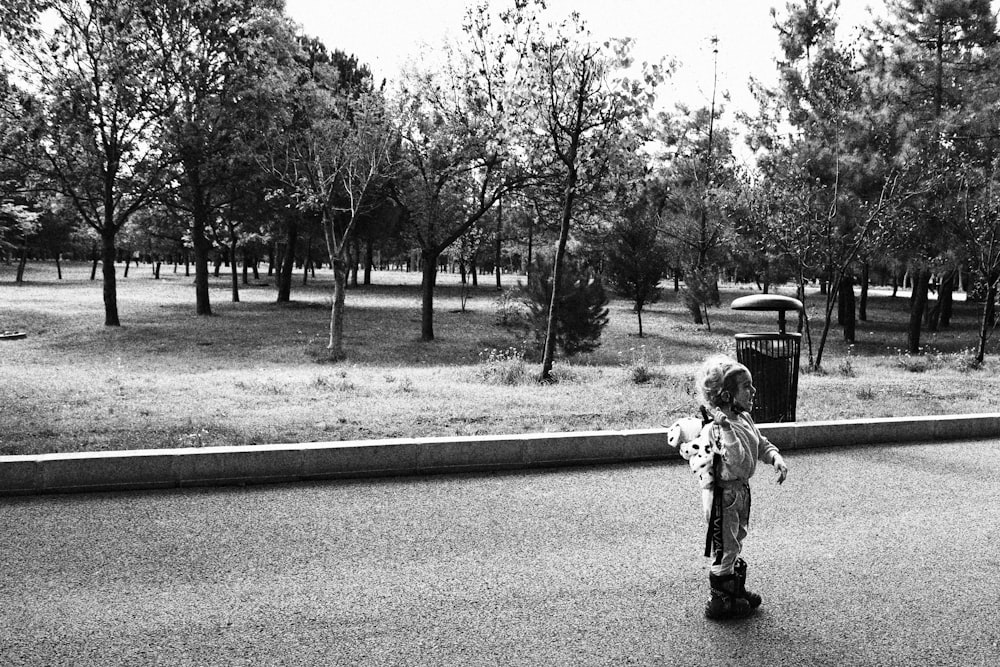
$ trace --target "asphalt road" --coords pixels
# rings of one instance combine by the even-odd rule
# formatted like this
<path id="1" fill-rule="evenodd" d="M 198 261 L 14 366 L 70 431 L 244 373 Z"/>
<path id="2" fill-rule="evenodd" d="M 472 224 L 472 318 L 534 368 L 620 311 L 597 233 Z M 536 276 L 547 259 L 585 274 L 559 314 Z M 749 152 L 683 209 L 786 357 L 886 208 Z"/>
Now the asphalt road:
<path id="1" fill-rule="evenodd" d="M 697 485 L 683 462 L 488 474 L 248 487 L 10 498 L 0 498 L 0 665 L 799 665 L 993 665 L 1000 647 L 1000 442 L 965 442 L 789 452 L 790 479 L 780 488 L 765 465 L 754 479 L 753 512 L 744 554 L 750 565 L 749 587 L 764 595 L 764 604 L 753 618 L 723 625 L 703 619 L 708 587 Z"/>

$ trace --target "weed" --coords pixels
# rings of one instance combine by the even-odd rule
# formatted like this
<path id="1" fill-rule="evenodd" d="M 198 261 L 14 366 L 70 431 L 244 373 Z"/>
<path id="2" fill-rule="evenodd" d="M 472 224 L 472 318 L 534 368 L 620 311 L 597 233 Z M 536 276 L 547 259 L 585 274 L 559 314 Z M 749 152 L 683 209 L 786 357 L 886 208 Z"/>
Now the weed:
<path id="1" fill-rule="evenodd" d="M 648 357 L 645 345 L 641 345 L 638 350 L 632 346 L 629 351 L 629 360 L 624 364 L 626 378 L 628 382 L 635 384 L 645 384 L 650 382 L 656 375 L 652 368 L 653 365 Z"/>
<path id="2" fill-rule="evenodd" d="M 899 368 L 911 373 L 923 373 L 941 366 L 942 362 L 942 357 L 940 353 L 926 350 L 922 347 L 917 354 L 913 354 L 906 350 L 897 349 L 894 362 Z"/>
<path id="3" fill-rule="evenodd" d="M 863 401 L 870 401 L 876 399 L 877 393 L 873 388 L 869 387 L 864 387 L 857 390 L 855 394 L 856 398 Z"/>
<path id="4" fill-rule="evenodd" d="M 179 438 L 181 447 L 203 447 L 206 443 L 206 439 L 209 434 L 208 430 L 204 428 L 199 428 L 198 430 L 193 432 L 184 434 Z"/>
<path id="5" fill-rule="evenodd" d="M 961 350 L 952 354 L 952 366 L 961 373 L 966 373 L 982 369 L 984 367 L 984 363 L 976 358 L 976 351 L 973 347 L 967 349 Z"/>
<path id="6" fill-rule="evenodd" d="M 565 364 L 553 365 L 550 374 L 552 383 L 573 383 L 580 382 L 580 375 L 572 366 Z"/>
<path id="7" fill-rule="evenodd" d="M 530 309 L 522 297 L 520 289 L 504 289 L 495 301 L 495 323 L 499 326 L 511 327 L 526 326 L 530 317 Z"/>
<path id="8" fill-rule="evenodd" d="M 637 384 L 644 384 L 650 382 L 653 378 L 652 372 L 645 365 L 637 365 L 629 368 L 629 378 L 632 383 Z"/>
<path id="9" fill-rule="evenodd" d="M 853 362 L 853 346 L 849 346 L 847 355 L 843 358 L 838 366 L 838 372 L 841 376 L 849 378 L 857 377 Z"/>
<path id="10" fill-rule="evenodd" d="M 480 352 L 480 363 L 476 373 L 478 378 L 487 384 L 506 385 L 516 385 L 525 382 L 527 378 L 527 373 L 523 351 L 517 348 L 511 347 L 503 349 L 491 348 Z"/>

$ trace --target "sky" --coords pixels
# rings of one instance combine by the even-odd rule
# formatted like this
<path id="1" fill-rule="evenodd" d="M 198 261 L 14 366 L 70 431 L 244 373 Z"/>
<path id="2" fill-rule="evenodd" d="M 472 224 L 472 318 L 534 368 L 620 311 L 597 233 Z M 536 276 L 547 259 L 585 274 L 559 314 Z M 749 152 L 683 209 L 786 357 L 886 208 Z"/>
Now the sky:
<path id="1" fill-rule="evenodd" d="M 770 84 L 776 79 L 774 59 L 778 52 L 777 39 L 770 13 L 771 6 L 783 13 L 786 0 L 547 0 L 550 16 L 561 19 L 575 10 L 583 17 L 595 38 L 630 37 L 635 40 L 633 53 L 638 61 L 658 62 L 663 57 L 678 59 L 679 67 L 662 96 L 695 108 L 711 104 L 713 60 L 711 37 L 718 36 L 718 91 L 730 93 L 729 112 L 755 108 L 747 87 L 750 75 Z M 304 33 L 320 38 L 327 47 L 350 53 L 369 66 L 376 78 L 394 80 L 407 59 L 419 59 L 449 35 L 457 38 L 466 6 L 475 0 L 431 0 L 425 3 L 408 0 L 286 0 L 286 13 L 302 26 Z M 869 22 L 868 6 L 882 7 L 880 0 L 841 0 L 839 37 L 851 37 L 859 23 Z"/>

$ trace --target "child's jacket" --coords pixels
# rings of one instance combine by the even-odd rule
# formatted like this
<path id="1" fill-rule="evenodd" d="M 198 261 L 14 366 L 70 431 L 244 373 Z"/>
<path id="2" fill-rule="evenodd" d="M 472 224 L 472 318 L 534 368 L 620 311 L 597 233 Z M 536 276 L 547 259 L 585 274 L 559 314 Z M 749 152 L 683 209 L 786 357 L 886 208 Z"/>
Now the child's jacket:
<path id="1" fill-rule="evenodd" d="M 758 459 L 768 464 L 773 464 L 774 458 L 779 451 L 777 447 L 761 434 L 757 426 L 747 412 L 740 412 L 736 420 L 730 420 L 731 429 L 719 429 L 722 453 L 718 474 L 722 481 L 739 480 L 746 482 L 753 476 Z"/>

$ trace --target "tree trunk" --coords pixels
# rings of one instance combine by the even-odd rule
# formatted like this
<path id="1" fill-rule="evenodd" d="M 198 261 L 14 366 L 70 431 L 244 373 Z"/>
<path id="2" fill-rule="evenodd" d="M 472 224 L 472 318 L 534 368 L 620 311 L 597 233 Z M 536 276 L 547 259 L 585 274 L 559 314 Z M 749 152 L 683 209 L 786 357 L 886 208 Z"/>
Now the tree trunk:
<path id="1" fill-rule="evenodd" d="M 208 316 L 212 314 L 210 302 L 209 289 L 209 243 L 204 233 L 204 226 L 195 222 L 192 236 L 194 248 L 195 285 L 196 301 L 196 315 L 201 316 Z"/>
<path id="2" fill-rule="evenodd" d="M 798 334 L 804 334 L 807 346 L 808 368 L 814 368 L 813 349 L 811 335 L 811 329 L 808 314 L 805 286 L 805 279 L 800 269 L 800 272 L 797 283 L 797 297 L 802 304 L 802 309 L 799 314 L 797 329 Z"/>
<path id="3" fill-rule="evenodd" d="M 910 315 L 908 326 L 908 351 L 912 354 L 920 353 L 920 342 L 921 328 L 924 312 L 927 306 L 930 275 L 930 271 L 926 269 L 918 269 L 913 279 Z"/>
<path id="4" fill-rule="evenodd" d="M 565 255 L 576 192 L 577 173 L 572 167 L 569 171 L 564 196 L 560 230 L 553 267 L 552 280 L 552 291 L 547 320 L 547 327 L 541 367 L 540 380 L 547 382 L 552 380 L 551 372 L 554 362 L 556 339 L 556 324 L 558 320 L 558 308 Z"/>
<path id="5" fill-rule="evenodd" d="M 358 277 L 359 271 L 359 265 L 361 260 L 360 241 L 355 235 L 352 243 L 353 251 L 351 259 L 351 286 L 356 289 L 359 285 L 359 281 Z"/>
<path id="6" fill-rule="evenodd" d="M 941 284 L 938 297 L 938 304 L 940 308 L 940 328 L 949 328 L 953 310 L 953 296 L 955 289 L 958 271 L 953 269 L 944 273 Z"/>
<path id="7" fill-rule="evenodd" d="M 365 263 L 363 283 L 366 287 L 371 285 L 371 272 L 373 264 L 373 248 L 374 242 L 370 238 L 366 240 Z"/>
<path id="8" fill-rule="evenodd" d="M 860 298 L 858 309 L 858 319 L 861 321 L 867 321 L 867 311 L 868 297 L 870 278 L 870 269 L 869 265 L 866 261 L 862 266 L 862 272 Z"/>
<path id="9" fill-rule="evenodd" d="M 843 327 L 845 323 L 846 316 L 845 309 L 846 307 L 844 291 L 845 288 L 844 281 L 848 279 L 844 275 L 836 286 L 838 291 L 837 308 L 837 325 Z"/>
<path id="10" fill-rule="evenodd" d="M 850 275 L 846 274 L 841 278 L 840 285 L 840 301 L 843 314 L 843 333 L 845 342 L 850 343 L 854 343 L 856 334 L 855 303 L 855 295 L 853 289 L 853 280 Z"/>
<path id="11" fill-rule="evenodd" d="M 102 233 L 103 292 L 103 296 L 105 308 L 105 326 L 120 326 L 117 304 L 116 288 L 115 259 L 116 252 L 115 243 L 115 232 L 105 229 Z"/>
<path id="12" fill-rule="evenodd" d="M 439 253 L 431 249 L 423 249 L 422 254 L 423 264 L 422 271 L 423 271 L 421 288 L 422 294 L 421 323 L 421 340 L 426 341 L 434 340 L 433 321 L 433 300 L 437 271 L 437 265 Z"/>
<path id="13" fill-rule="evenodd" d="M 927 330 L 931 332 L 938 332 L 940 322 L 941 306 L 940 301 L 936 300 L 932 306 L 929 302 L 926 312 L 925 319 Z"/>
<path id="14" fill-rule="evenodd" d="M 291 284 L 294 267 L 295 246 L 297 241 L 298 224 L 294 221 L 289 221 L 287 227 L 285 250 L 282 257 L 281 264 L 277 276 L 278 290 L 277 303 L 286 303 L 290 301 Z"/>
<path id="15" fill-rule="evenodd" d="M 825 348 L 825 344 L 827 340 L 832 323 L 833 315 L 833 310 L 838 300 L 839 290 L 832 289 L 828 289 L 825 296 L 826 300 L 824 314 L 824 324 L 817 347 L 815 365 L 815 370 L 821 369 L 822 358 Z"/>
<path id="16" fill-rule="evenodd" d="M 210 214 L 197 166 L 185 165 L 192 194 L 192 242 L 194 250 L 195 276 L 196 310 L 197 316 L 208 316 L 212 315 L 209 293 L 209 263 L 210 243 L 206 236 Z"/>
<path id="17" fill-rule="evenodd" d="M 302 277 L 302 285 L 304 286 L 308 284 L 309 268 L 312 260 L 311 258 L 313 235 L 311 230 L 307 238 L 307 244 L 302 265 L 303 272 Z"/>
<path id="18" fill-rule="evenodd" d="M 502 290 L 501 277 L 502 241 L 502 197 L 498 202 L 497 225 L 496 232 L 495 255 L 495 265 L 496 287 L 498 291 Z"/>
<path id="19" fill-rule="evenodd" d="M 229 253 L 231 276 L 232 303 L 236 303 L 240 301 L 239 288 L 239 272 L 237 263 L 236 240 L 235 234 L 231 234 Z"/>
<path id="20" fill-rule="evenodd" d="M 62 277 L 61 262 L 61 253 L 56 253 L 55 259 L 57 271 L 57 279 L 62 281 L 63 275 Z"/>
<path id="21" fill-rule="evenodd" d="M 334 276 L 333 302 L 331 309 L 330 334 L 328 348 L 330 357 L 335 360 L 341 360 L 346 356 L 343 347 L 343 336 L 347 269 L 346 244 L 331 259 Z"/>
<path id="22" fill-rule="evenodd" d="M 984 360 L 986 345 L 990 330 L 993 325 L 991 321 L 993 319 L 992 312 L 992 307 L 995 302 L 997 294 L 997 281 L 989 281 L 987 286 L 987 290 L 980 327 L 976 356 L 977 363 L 982 364 Z"/>
<path id="23" fill-rule="evenodd" d="M 533 241 L 534 221 L 529 223 L 528 234 L 527 261 L 526 276 L 531 269 L 533 256 Z M 538 215 L 540 223 L 540 216 L 536 203 L 536 215 Z"/>
<path id="24" fill-rule="evenodd" d="M 693 323 L 697 325 L 702 325 L 704 321 L 702 314 L 702 309 L 700 301 L 699 301 L 689 288 L 685 293 L 683 297 L 685 305 L 691 314 Z"/>
<path id="25" fill-rule="evenodd" d="M 643 339 L 643 331 L 642 312 L 642 308 L 636 308 L 637 317 L 638 321 L 638 337 Z"/>
<path id="26" fill-rule="evenodd" d="M 18 267 L 16 273 L 15 283 L 20 284 L 23 282 L 23 278 L 26 266 L 28 246 L 25 238 L 21 244 L 19 256 Z"/>

